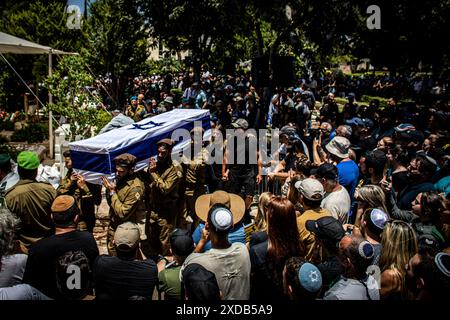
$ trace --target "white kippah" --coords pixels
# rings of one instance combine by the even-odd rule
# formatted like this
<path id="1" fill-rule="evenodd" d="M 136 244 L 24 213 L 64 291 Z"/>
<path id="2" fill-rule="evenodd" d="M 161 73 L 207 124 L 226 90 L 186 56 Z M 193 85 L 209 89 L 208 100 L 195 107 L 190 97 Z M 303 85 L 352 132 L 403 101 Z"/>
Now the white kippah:
<path id="1" fill-rule="evenodd" d="M 219 209 L 221 210 L 216 211 L 214 217 L 215 222 L 217 226 L 221 229 L 228 229 L 232 224 L 232 216 L 231 216 L 229 211 L 223 209 Z"/>

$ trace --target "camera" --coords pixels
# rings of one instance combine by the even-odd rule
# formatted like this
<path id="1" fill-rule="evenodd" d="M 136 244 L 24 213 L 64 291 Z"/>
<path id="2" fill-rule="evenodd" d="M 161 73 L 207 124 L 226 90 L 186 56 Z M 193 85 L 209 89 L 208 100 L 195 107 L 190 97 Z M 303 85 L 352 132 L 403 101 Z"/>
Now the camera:
<path id="1" fill-rule="evenodd" d="M 312 139 L 315 139 L 319 137 L 320 135 L 320 129 L 311 129 L 310 128 L 309 133 Z"/>

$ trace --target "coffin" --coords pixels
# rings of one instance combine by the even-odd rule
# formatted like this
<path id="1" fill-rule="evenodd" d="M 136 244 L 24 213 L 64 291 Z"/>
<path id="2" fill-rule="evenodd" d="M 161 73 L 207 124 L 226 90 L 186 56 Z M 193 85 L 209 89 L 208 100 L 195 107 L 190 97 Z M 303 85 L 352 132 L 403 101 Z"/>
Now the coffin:
<path id="1" fill-rule="evenodd" d="M 112 181 L 115 170 L 113 159 L 117 156 L 124 153 L 129 153 L 137 157 L 136 171 L 142 170 L 148 166 L 148 162 L 150 158 L 156 156 L 157 152 L 156 142 L 162 139 L 172 137 L 172 132 L 177 129 L 185 129 L 189 131 L 193 129 L 195 123 L 199 125 L 201 124 L 205 131 L 205 140 L 210 134 L 210 115 L 208 110 L 176 109 L 170 111 L 121 128 L 115 129 L 88 139 L 83 140 L 70 143 L 69 146 L 74 170 L 84 176 L 86 181 L 97 184 L 102 184 L 101 177 L 105 176 Z M 178 141 L 172 151 L 173 154 L 178 153 L 189 146 L 190 142 L 187 138 L 180 141 Z"/>

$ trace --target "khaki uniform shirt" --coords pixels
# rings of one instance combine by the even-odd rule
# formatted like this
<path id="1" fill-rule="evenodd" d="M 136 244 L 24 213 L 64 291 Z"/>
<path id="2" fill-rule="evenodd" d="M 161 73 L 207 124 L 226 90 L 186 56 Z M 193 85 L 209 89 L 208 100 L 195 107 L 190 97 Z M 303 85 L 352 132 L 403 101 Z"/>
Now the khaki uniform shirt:
<path id="1" fill-rule="evenodd" d="M 144 117 L 146 111 L 144 106 L 142 105 L 138 105 L 134 111 L 132 105 L 128 106 L 126 112 L 126 116 L 130 117 L 131 118 L 136 122 L 141 121 Z"/>
<path id="2" fill-rule="evenodd" d="M 320 218 L 327 216 L 331 216 L 330 212 L 325 209 L 321 209 L 317 210 L 307 210 L 301 215 L 297 219 L 297 225 L 299 232 L 301 240 L 305 247 L 307 253 L 305 257 L 306 260 L 311 260 L 313 257 L 314 249 L 316 246 L 316 239 L 315 235 L 306 229 L 306 221 L 311 220 L 317 220 Z"/>
<path id="3" fill-rule="evenodd" d="M 183 173 L 181 165 L 177 161 L 173 161 L 167 168 L 159 169 L 155 172 L 149 173 L 150 188 L 149 207 L 153 214 L 160 215 L 160 214 L 165 215 L 175 213 L 172 211 L 177 209 L 179 196 L 179 186 L 180 182 L 183 177 Z"/>
<path id="4" fill-rule="evenodd" d="M 62 179 L 60 184 L 57 190 L 57 195 L 69 195 L 73 196 L 76 200 L 78 204 L 79 208 L 81 208 L 81 200 L 86 201 L 90 201 L 94 202 L 94 196 L 89 188 L 89 184 L 90 183 L 86 182 L 86 186 L 82 189 L 78 187 L 77 182 L 70 179 L 71 171 L 69 171 L 66 176 Z"/>
<path id="5" fill-rule="evenodd" d="M 52 234 L 54 226 L 51 217 L 51 206 L 56 196 L 57 192 L 49 183 L 32 180 L 21 180 L 11 189 L 7 192 L 5 197 L 7 206 L 11 212 L 15 213 L 21 219 L 21 228 L 19 232 L 19 240 L 27 247 L 41 239 Z"/>
<path id="6" fill-rule="evenodd" d="M 128 221 L 137 223 L 140 228 L 141 234 L 141 238 L 145 236 L 145 229 L 143 223 L 145 223 L 146 211 L 144 201 L 144 184 L 140 179 L 133 174 L 126 179 L 125 181 L 120 183 L 117 187 L 117 191 L 110 197 L 110 227 L 114 230 L 121 224 Z"/>
<path id="7" fill-rule="evenodd" d="M 200 194 L 205 194 L 206 174 L 208 155 L 208 151 L 204 148 L 202 148 L 201 151 L 190 160 L 183 156 L 182 159 L 185 174 L 186 188 L 186 195 L 193 195 L 194 191 L 200 192 Z"/>

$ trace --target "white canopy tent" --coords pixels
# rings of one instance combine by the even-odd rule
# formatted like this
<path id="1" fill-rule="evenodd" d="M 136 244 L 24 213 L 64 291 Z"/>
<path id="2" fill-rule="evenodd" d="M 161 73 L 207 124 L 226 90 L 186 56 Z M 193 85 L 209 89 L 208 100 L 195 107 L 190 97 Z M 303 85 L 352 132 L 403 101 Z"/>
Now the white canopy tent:
<path id="1" fill-rule="evenodd" d="M 0 32 L 0 54 L 5 61 L 13 70 L 18 76 L 31 93 L 35 96 L 40 103 L 40 101 L 36 94 L 31 90 L 25 82 L 11 65 L 8 61 L 3 54 L 5 53 L 20 54 L 48 54 L 48 65 L 49 63 L 48 72 L 49 76 L 53 75 L 52 74 L 52 54 L 79 54 L 77 53 L 70 53 L 58 50 L 53 49 L 53 48 L 34 43 L 21 38 L 16 37 L 2 32 Z M 54 155 L 54 144 L 52 116 L 52 112 L 50 110 L 49 115 L 49 143 L 50 147 L 49 154 L 52 159 Z M 52 103 L 52 96 L 49 91 L 49 103 Z"/>

